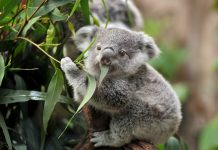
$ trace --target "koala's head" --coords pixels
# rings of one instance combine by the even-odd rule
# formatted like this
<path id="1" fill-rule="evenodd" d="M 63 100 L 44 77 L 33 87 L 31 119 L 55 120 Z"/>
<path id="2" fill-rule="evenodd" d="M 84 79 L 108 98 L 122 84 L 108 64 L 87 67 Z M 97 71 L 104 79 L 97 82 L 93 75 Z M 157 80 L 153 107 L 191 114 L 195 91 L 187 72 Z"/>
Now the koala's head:
<path id="1" fill-rule="evenodd" d="M 120 25 L 119 28 L 127 28 L 141 29 L 143 26 L 143 19 L 138 9 L 132 0 L 105 0 L 105 3 L 110 16 L 110 22 L 109 26 L 112 23 L 118 24 Z M 107 19 L 106 14 L 107 13 L 103 5 L 102 0 L 92 0 L 90 3 L 90 8 L 92 13 L 100 22 L 105 23 Z M 130 18 L 131 16 L 131 22 L 130 20 L 129 16 Z"/>
<path id="2" fill-rule="evenodd" d="M 108 75 L 114 76 L 118 76 L 134 74 L 138 69 L 140 67 L 145 64 L 145 62 L 159 54 L 159 49 L 151 37 L 141 32 L 137 32 L 121 29 L 116 28 L 104 29 L 95 27 L 96 33 L 96 42 L 86 54 L 87 57 L 85 61 L 85 65 L 88 72 L 94 75 L 99 75 L 100 66 L 105 65 L 109 67 L 109 71 Z"/>

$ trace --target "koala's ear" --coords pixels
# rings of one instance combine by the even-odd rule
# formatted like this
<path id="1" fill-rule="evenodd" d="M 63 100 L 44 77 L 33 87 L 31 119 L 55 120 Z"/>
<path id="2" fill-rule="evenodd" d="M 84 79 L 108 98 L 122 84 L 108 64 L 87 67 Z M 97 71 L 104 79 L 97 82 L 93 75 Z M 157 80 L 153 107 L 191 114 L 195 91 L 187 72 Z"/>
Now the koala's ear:
<path id="1" fill-rule="evenodd" d="M 160 54 L 160 50 L 158 46 L 156 44 L 153 38 L 150 36 L 143 33 L 141 33 L 143 41 L 142 40 L 143 45 L 143 49 L 146 51 L 149 58 L 149 59 L 154 58 L 154 57 L 159 55 Z"/>
<path id="2" fill-rule="evenodd" d="M 90 25 L 92 26 L 85 26 L 81 28 L 76 32 L 75 37 L 73 37 L 73 39 L 75 43 L 77 48 L 81 51 L 82 51 L 88 47 L 93 39 L 97 33 L 99 29 L 97 26 Z"/>
<path id="3" fill-rule="evenodd" d="M 85 35 L 85 33 L 88 37 L 89 36 L 95 35 L 98 30 L 98 27 L 93 25 L 88 25 L 90 26 L 84 26 L 80 28 L 80 29 L 76 31 L 76 36 L 78 36 Z"/>

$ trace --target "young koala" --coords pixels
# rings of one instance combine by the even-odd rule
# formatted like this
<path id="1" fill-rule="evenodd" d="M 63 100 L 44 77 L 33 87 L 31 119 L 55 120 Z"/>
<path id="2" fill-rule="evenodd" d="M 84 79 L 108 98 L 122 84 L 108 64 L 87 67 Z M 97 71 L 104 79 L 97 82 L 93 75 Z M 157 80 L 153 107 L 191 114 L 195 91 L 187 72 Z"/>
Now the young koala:
<path id="1" fill-rule="evenodd" d="M 138 9 L 132 0 L 104 0 L 110 17 L 110 21 L 107 27 L 108 28 L 115 28 L 113 27 L 127 29 L 139 30 L 143 28 L 143 18 Z M 91 40 L 95 33 L 91 34 L 90 35 L 92 28 L 90 25 L 90 28 L 82 27 L 78 29 L 75 36 L 70 36 L 72 37 L 68 38 L 64 45 L 64 56 L 66 56 L 70 57 L 74 59 L 79 56 L 79 55 L 88 45 L 85 43 L 92 42 L 89 40 Z M 91 0 L 89 1 L 90 11 L 94 17 L 98 19 L 99 22 L 101 27 L 105 27 L 108 18 L 106 9 L 104 7 L 102 0 Z M 77 24 L 73 22 L 72 20 L 73 24 Z M 79 45 L 81 47 L 76 47 Z M 84 44 L 80 44 L 83 42 Z M 76 43 L 81 43 L 79 44 Z"/>
<path id="2" fill-rule="evenodd" d="M 100 21 L 100 25 L 104 26 L 108 18 L 107 13 L 108 10 L 110 18 L 110 24 L 115 25 L 120 28 L 130 28 L 136 30 L 138 30 L 142 28 L 143 26 L 143 21 L 142 16 L 140 13 L 140 12 L 132 0 L 104 0 L 107 8 L 107 11 L 106 11 L 102 2 L 102 0 L 91 0 L 89 4 L 90 8 L 90 12 L 91 11 L 93 16 L 94 16 Z"/>
<path id="3" fill-rule="evenodd" d="M 109 130 L 94 133 L 91 142 L 93 142 L 95 147 L 105 146 L 118 147 L 131 142 L 133 140 L 143 140 L 155 144 L 164 142 L 177 131 L 181 121 L 181 108 L 180 103 L 175 93 L 169 83 L 154 69 L 148 64 L 145 62 L 159 54 L 159 50 L 154 41 L 151 37 L 140 32 L 136 32 L 117 28 L 104 29 L 100 28 L 95 28 L 97 38 L 95 43 L 87 53 L 85 61 L 85 70 L 92 75 L 98 80 L 100 72 L 100 66 L 105 65 L 109 67 L 109 71 L 108 73 L 102 82 L 97 88 L 89 104 L 97 109 L 107 113 L 111 116 Z M 87 81 L 86 72 L 81 70 L 72 62 L 70 58 L 66 57 L 61 60 L 61 67 L 64 72 L 69 83 L 73 87 L 74 93 L 74 99 L 77 101 L 81 101 L 86 93 L 87 85 Z"/>

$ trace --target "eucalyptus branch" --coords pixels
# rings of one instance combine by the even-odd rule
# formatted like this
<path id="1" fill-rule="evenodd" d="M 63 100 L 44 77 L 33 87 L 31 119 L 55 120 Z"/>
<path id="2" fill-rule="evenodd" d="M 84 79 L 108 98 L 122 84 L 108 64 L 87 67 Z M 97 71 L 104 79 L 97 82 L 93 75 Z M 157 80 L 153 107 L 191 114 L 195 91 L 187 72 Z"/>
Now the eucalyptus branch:
<path id="1" fill-rule="evenodd" d="M 110 16 L 109 11 L 104 0 L 102 0 L 103 5 L 106 12 L 107 18 L 106 24 L 105 25 L 105 29 L 106 29 L 110 21 Z"/>
<path id="2" fill-rule="evenodd" d="M 38 7 L 37 7 L 35 11 L 34 9 L 34 11 L 29 18 L 25 19 L 25 21 L 23 25 L 20 29 L 17 35 L 17 37 L 20 36 L 20 35 L 24 29 L 27 24 L 28 24 L 29 20 L 31 20 L 33 17 L 43 5 L 47 0 L 42 0 L 42 1 Z"/>
<path id="3" fill-rule="evenodd" d="M 40 4 L 33 13 L 27 20 L 27 23 L 31 18 L 32 20 L 32 18 L 38 11 L 47 0 L 42 0 L 42 2 Z"/>
<path id="4" fill-rule="evenodd" d="M 37 44 L 27 38 L 23 37 L 17 37 L 18 39 L 22 39 L 29 42 L 30 43 L 36 47 L 42 52 L 50 58 L 56 62 L 60 64 L 60 61 L 59 61 L 50 55 L 43 49 Z"/>

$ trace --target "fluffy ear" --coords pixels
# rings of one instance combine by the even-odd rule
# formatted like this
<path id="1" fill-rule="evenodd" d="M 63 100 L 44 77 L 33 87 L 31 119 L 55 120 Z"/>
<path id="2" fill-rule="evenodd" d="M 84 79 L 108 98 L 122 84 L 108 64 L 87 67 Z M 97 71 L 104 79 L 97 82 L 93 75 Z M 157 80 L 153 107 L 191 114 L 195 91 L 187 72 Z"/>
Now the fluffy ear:
<path id="1" fill-rule="evenodd" d="M 90 44 L 96 34 L 98 30 L 98 27 L 96 26 L 85 26 L 81 28 L 76 32 L 75 37 L 73 37 L 74 42 L 79 51 L 82 51 L 86 49 Z"/>
<path id="2" fill-rule="evenodd" d="M 150 60 L 151 59 L 154 57 L 159 55 L 160 54 L 160 50 L 158 46 L 156 44 L 153 38 L 150 36 L 146 34 L 142 33 L 140 33 L 142 37 L 142 42 L 141 42 L 143 49 L 147 54 Z"/>

